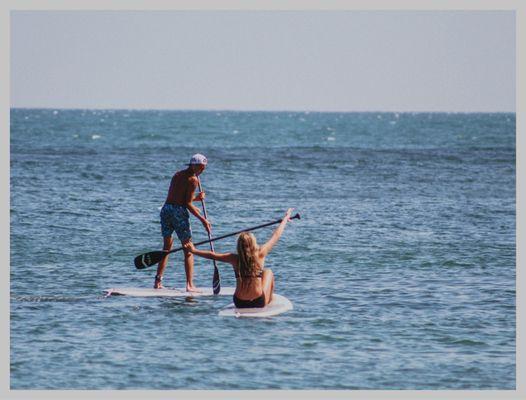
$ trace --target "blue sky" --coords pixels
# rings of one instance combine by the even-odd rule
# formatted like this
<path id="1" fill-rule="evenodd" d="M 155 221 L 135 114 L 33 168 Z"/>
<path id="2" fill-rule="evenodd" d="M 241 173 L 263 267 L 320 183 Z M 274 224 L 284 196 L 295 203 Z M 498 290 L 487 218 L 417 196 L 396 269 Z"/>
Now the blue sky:
<path id="1" fill-rule="evenodd" d="M 339 111 L 447 111 L 470 112 L 515 111 L 515 15 L 513 11 L 265 11 L 101 11 L 11 11 L 11 107 L 264 110 Z"/>

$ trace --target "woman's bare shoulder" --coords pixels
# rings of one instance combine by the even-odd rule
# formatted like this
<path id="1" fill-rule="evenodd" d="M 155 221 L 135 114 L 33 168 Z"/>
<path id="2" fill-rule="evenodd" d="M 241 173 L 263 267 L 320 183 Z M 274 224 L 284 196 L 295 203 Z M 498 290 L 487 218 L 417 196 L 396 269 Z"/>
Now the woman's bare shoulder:
<path id="1" fill-rule="evenodd" d="M 257 259 L 262 263 L 263 263 L 267 254 L 266 255 L 265 248 L 262 246 L 261 245 L 258 249 L 257 254 Z"/>

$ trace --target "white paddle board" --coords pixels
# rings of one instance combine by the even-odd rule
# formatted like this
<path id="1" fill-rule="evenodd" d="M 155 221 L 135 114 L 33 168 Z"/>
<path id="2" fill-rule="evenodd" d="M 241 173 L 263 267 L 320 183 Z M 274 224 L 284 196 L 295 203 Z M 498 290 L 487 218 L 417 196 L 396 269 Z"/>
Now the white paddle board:
<path id="1" fill-rule="evenodd" d="M 273 299 L 267 306 L 260 308 L 236 308 L 233 303 L 229 305 L 223 309 L 219 311 L 219 316 L 248 317 L 268 317 L 277 315 L 293 309 L 292 303 L 285 297 L 277 294 L 273 294 Z"/>
<path id="2" fill-rule="evenodd" d="M 193 297 L 214 296 L 212 288 L 198 288 L 199 292 L 188 292 L 182 289 L 172 289 L 166 288 L 162 289 L 144 288 L 113 288 L 105 290 L 106 296 L 115 295 L 123 295 L 137 297 Z M 232 287 L 222 287 L 218 295 L 223 296 L 228 295 L 232 296 L 236 288 Z"/>

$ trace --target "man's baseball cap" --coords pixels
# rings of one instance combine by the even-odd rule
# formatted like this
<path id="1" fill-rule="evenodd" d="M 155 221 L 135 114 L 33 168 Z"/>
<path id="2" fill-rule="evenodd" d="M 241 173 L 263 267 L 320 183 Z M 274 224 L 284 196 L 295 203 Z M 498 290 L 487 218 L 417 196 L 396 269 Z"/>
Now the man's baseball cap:
<path id="1" fill-rule="evenodd" d="M 198 154 L 193 155 L 189 163 L 189 165 L 207 165 L 207 159 L 204 155 L 197 153 Z"/>

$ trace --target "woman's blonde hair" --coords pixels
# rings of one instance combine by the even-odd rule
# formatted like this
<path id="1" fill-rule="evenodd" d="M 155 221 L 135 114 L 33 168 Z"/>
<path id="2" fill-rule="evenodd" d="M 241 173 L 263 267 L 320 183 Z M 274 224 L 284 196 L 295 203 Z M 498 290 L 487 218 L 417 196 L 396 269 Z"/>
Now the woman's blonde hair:
<path id="1" fill-rule="evenodd" d="M 238 236 L 237 246 L 237 250 L 239 262 L 238 267 L 238 274 L 240 279 L 244 277 L 257 277 L 261 269 L 257 262 L 257 255 L 258 245 L 255 236 L 249 232 L 243 232 Z"/>

